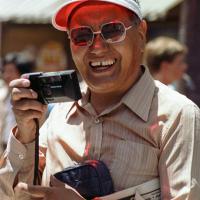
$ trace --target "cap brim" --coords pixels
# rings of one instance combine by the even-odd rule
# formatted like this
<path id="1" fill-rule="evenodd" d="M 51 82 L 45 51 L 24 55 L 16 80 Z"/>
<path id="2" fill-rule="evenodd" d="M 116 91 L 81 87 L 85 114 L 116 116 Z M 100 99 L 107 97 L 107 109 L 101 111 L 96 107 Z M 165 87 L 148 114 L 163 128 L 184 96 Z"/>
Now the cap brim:
<path id="1" fill-rule="evenodd" d="M 53 26 L 57 29 L 61 31 L 67 31 L 67 24 L 68 18 L 73 9 L 80 4 L 84 2 L 76 1 L 78 0 L 73 0 L 73 1 L 63 4 L 57 11 L 55 15 L 53 16 L 52 21 Z"/>

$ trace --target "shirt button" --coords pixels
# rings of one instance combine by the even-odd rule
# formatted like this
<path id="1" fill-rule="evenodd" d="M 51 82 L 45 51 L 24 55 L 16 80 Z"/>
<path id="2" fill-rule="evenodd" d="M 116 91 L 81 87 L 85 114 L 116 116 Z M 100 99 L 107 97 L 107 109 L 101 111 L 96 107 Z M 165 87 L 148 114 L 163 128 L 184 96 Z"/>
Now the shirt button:
<path id="1" fill-rule="evenodd" d="M 93 121 L 97 124 L 100 123 L 100 122 L 99 118 L 97 118 Z"/>
<path id="2" fill-rule="evenodd" d="M 23 154 L 19 154 L 19 159 L 22 160 L 24 159 L 24 155 Z"/>

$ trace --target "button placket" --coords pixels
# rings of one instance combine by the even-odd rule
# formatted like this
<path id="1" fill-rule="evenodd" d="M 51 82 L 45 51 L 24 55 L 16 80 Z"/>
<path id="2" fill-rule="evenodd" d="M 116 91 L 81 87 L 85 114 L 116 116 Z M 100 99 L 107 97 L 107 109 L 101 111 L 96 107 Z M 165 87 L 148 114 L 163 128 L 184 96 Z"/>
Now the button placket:
<path id="1" fill-rule="evenodd" d="M 100 123 L 100 119 L 99 118 L 95 118 L 94 123 L 96 124 Z"/>
<path id="2" fill-rule="evenodd" d="M 93 157 L 97 158 L 95 159 L 100 159 L 101 150 L 102 138 L 102 118 L 98 117 L 96 117 L 95 119 L 94 117 L 93 123 L 92 130 L 91 128 L 91 133 L 92 141 L 94 145 L 94 150 L 93 154 L 94 153 Z"/>

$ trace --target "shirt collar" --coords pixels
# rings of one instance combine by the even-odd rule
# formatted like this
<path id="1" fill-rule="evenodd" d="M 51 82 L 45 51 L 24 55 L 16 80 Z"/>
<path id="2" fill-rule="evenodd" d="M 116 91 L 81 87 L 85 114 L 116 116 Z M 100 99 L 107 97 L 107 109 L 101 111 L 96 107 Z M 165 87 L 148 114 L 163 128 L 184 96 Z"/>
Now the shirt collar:
<path id="1" fill-rule="evenodd" d="M 136 84 L 135 83 L 132 87 L 125 95 L 122 99 L 120 104 L 122 103 L 128 107 L 132 111 L 145 121 L 149 120 L 148 119 L 150 109 L 152 101 L 154 95 L 155 85 L 154 81 L 147 67 L 143 66 L 142 67 L 144 72 L 141 77 Z M 84 107 L 89 103 L 90 95 L 90 91 L 86 84 L 83 84 L 81 88 L 82 94 L 82 100 L 81 98 L 78 102 L 79 107 Z M 77 104 L 73 104 L 76 105 L 78 105 Z"/>
<path id="2" fill-rule="evenodd" d="M 147 67 L 142 66 L 144 70 L 144 72 L 140 79 L 138 81 L 125 95 L 122 99 L 122 103 L 123 103 L 130 109 L 135 113 L 141 118 L 145 121 L 149 120 L 148 119 L 150 109 L 152 101 L 154 94 L 155 88 L 155 84 L 153 79 Z"/>

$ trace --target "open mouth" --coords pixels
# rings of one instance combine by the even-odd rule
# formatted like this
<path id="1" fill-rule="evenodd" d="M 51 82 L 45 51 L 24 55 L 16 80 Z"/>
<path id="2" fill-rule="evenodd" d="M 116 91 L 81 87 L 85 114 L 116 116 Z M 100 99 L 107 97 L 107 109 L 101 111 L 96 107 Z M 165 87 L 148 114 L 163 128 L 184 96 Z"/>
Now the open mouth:
<path id="1" fill-rule="evenodd" d="M 117 61 L 116 59 L 107 59 L 109 60 L 98 61 L 94 61 L 89 63 L 90 66 L 94 71 L 99 72 L 105 71 L 109 69 L 113 66 L 114 66 Z"/>

